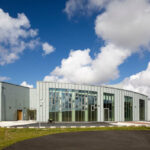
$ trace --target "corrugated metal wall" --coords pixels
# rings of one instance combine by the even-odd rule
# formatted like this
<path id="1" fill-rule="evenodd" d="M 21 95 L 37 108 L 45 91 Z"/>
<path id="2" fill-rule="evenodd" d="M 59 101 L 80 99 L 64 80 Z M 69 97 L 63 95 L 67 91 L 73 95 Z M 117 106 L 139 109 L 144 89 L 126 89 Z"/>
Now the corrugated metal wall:
<path id="1" fill-rule="evenodd" d="M 2 84 L 1 93 L 1 98 L 2 96 L 1 104 L 2 108 L 1 110 L 2 114 L 1 119 L 3 121 L 10 121 L 17 120 L 17 110 L 22 110 L 23 114 L 23 120 L 27 120 L 28 119 L 27 112 L 29 108 L 29 88 L 24 87 L 7 83 L 3 83 L 2 81 L 1 86 Z"/>
<path id="2" fill-rule="evenodd" d="M 38 91 L 34 88 L 30 88 L 29 93 L 30 91 L 30 100 L 29 101 L 30 105 L 29 103 L 30 107 L 29 105 L 30 110 L 36 110 L 37 108 L 37 92 L 35 91 Z"/>
<path id="3" fill-rule="evenodd" d="M 0 121 L 5 120 L 16 120 L 16 113 L 17 109 L 22 109 L 23 111 L 23 119 L 27 119 L 27 109 L 35 110 L 36 108 L 37 112 L 37 120 L 43 121 L 47 121 L 49 118 L 49 88 L 58 88 L 69 89 L 82 90 L 95 91 L 98 93 L 97 110 L 98 110 L 97 114 L 97 120 L 100 122 L 104 121 L 103 104 L 103 93 L 109 93 L 114 94 L 115 98 L 115 121 L 124 121 L 124 96 L 128 96 L 133 97 L 133 121 L 138 121 L 139 119 L 139 99 L 141 99 L 145 100 L 145 116 L 146 120 L 150 120 L 150 99 L 149 102 L 147 96 L 137 93 L 125 90 L 115 88 L 106 86 L 93 86 L 85 85 L 73 84 L 65 83 L 43 82 L 37 82 L 37 88 L 35 89 L 31 89 L 11 84 L 5 83 L 1 83 L 0 81 Z"/>
<path id="4" fill-rule="evenodd" d="M 149 97 L 148 104 L 148 121 L 150 121 L 150 99 Z"/>
<path id="5" fill-rule="evenodd" d="M 0 83 L 0 121 L 2 121 L 2 107 L 1 103 L 2 91 L 1 86 L 2 88 L 2 83 Z"/>
<path id="6" fill-rule="evenodd" d="M 125 90 L 115 88 L 111 87 L 97 86 L 81 85 L 77 84 L 61 83 L 45 82 L 39 82 L 41 81 L 37 82 L 37 120 L 40 121 L 47 121 L 49 118 L 49 88 L 60 88 L 69 89 L 82 90 L 97 91 L 98 93 L 98 103 L 97 101 L 98 107 L 98 111 L 97 120 L 102 122 L 103 120 L 104 122 L 103 105 L 103 93 L 111 93 L 115 95 L 115 121 L 124 121 L 124 96 L 128 96 L 133 97 L 133 121 L 138 121 L 139 119 L 139 99 L 141 99 L 145 100 L 145 107 L 146 105 L 145 111 L 146 109 L 145 114 L 146 120 L 148 120 L 148 100 L 147 96 L 137 93 Z"/>

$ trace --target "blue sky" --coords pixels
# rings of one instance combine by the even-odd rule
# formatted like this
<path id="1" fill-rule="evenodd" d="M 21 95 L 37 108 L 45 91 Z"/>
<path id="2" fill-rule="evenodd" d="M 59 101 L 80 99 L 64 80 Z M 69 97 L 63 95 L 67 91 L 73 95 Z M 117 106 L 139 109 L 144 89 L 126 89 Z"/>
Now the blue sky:
<path id="1" fill-rule="evenodd" d="M 90 49 L 89 55 L 93 62 L 96 58 L 101 52 L 101 48 L 106 46 L 110 43 L 115 45 L 120 48 L 129 49 L 130 53 L 125 55 L 123 60 L 119 60 L 118 64 L 115 66 L 118 73 L 116 73 L 112 79 L 109 77 L 103 80 L 103 77 L 100 79 L 96 76 L 92 77 L 98 79 L 94 80 L 89 77 L 90 81 L 87 79 L 84 83 L 95 84 L 95 81 L 98 81 L 98 84 L 117 84 L 123 82 L 126 77 L 130 82 L 131 76 L 146 70 L 150 59 L 149 48 L 146 43 L 139 43 L 138 39 L 135 47 L 133 49 L 132 44 L 130 47 L 126 46 L 126 48 L 120 41 L 113 37 L 108 35 L 105 30 L 101 30 L 105 28 L 101 28 L 97 33 L 95 28 L 98 23 L 96 24 L 97 17 L 102 16 L 105 12 L 111 14 L 112 11 L 111 8 L 116 7 L 117 11 L 117 4 L 122 2 L 117 1 L 114 5 L 110 0 L 100 0 L 97 4 L 95 0 L 93 5 L 90 0 L 77 0 L 78 2 L 76 5 L 73 1 L 75 0 L 35 0 L 0 0 L 0 7 L 3 11 L 3 13 L 8 13 L 11 18 L 17 18 L 18 13 L 24 13 L 28 20 L 31 26 L 30 28 L 34 30 L 37 29 L 39 34 L 35 37 L 40 41 L 32 50 L 28 47 L 24 48 L 21 53 L 18 54 L 19 58 L 16 59 L 11 62 L 4 64 L 0 66 L 0 77 L 9 77 L 8 82 L 20 84 L 24 81 L 35 86 L 37 80 L 43 80 L 47 76 L 57 76 L 57 82 L 61 78 L 65 82 L 76 82 L 73 80 L 67 79 L 68 75 L 59 72 L 63 72 L 66 68 L 61 65 L 62 59 L 73 58 L 69 56 L 71 50 L 82 52 L 86 49 Z M 46 42 L 50 45 L 52 45 L 55 50 L 43 56 L 43 49 L 42 44 Z M 107 27 L 107 23 L 111 20 L 115 26 L 114 20 L 106 18 L 102 19 L 101 17 L 102 22 L 106 24 L 105 27 Z M 124 0 L 123 8 L 130 4 L 129 0 Z M 145 9 L 147 1 L 144 0 L 140 9 Z M 104 67 L 106 69 L 98 72 L 100 74 L 105 74 L 104 72 L 108 69 L 104 62 Z M 135 5 L 141 5 L 140 0 L 134 0 Z M 90 62 L 86 62 L 85 66 L 92 66 L 91 59 Z M 19 36 L 19 40 L 29 40 L 30 36 L 26 39 L 21 39 Z M 59 71 L 55 71 L 55 67 L 59 67 Z M 137 35 L 135 33 L 135 38 L 140 35 L 142 32 Z M 53 70 L 55 72 L 54 74 L 50 74 Z M 8 43 L 7 47 L 12 48 Z M 115 32 L 120 32 L 117 28 Z M 69 8 L 67 12 L 67 3 Z M 141 46 L 145 47 L 142 49 L 139 47 Z M 147 22 L 143 25 L 147 26 Z M 85 53 L 84 52 L 83 56 L 89 52 Z M 0 44 L 4 45 L 2 41 Z M 109 31 L 110 27 L 106 30 Z M 121 36 L 117 33 L 114 34 Z M 147 39 L 144 40 L 148 43 Z M 75 79 L 80 77 L 76 76 Z M 84 73 L 83 76 L 87 76 Z M 101 36 L 102 32 L 104 34 Z M 11 51 L 9 49 L 8 53 Z M 134 88 L 136 87 L 132 85 Z M 130 30 L 130 24 L 129 27 Z M 129 35 L 130 38 L 130 32 Z M 112 72 L 113 75 L 113 69 Z"/>
<path id="2" fill-rule="evenodd" d="M 96 36 L 94 32 L 94 17 L 88 18 L 82 18 L 74 20 L 68 20 L 67 15 L 62 11 L 65 7 L 65 1 L 61 0 L 49 1 L 51 0 L 44 0 L 44 2 L 40 0 L 34 1 L 25 0 L 19 1 L 21 0 L 10 1 L 4 0 L 0 2 L 0 6 L 4 11 L 9 13 L 11 17 L 16 17 L 18 13 L 23 13 L 27 16 L 30 21 L 31 25 L 33 29 L 38 29 L 40 38 L 43 41 L 47 41 L 54 45 L 56 51 L 49 55 L 42 57 L 42 48 L 38 47 L 34 50 L 31 51 L 29 50 L 24 51 L 19 60 L 11 64 L 5 65 L 0 68 L 1 75 L 5 76 L 9 76 L 11 78 L 10 82 L 19 84 L 25 80 L 30 83 L 35 84 L 37 80 L 43 80 L 44 76 L 50 72 L 55 66 L 60 64 L 62 58 L 67 57 L 69 53 L 70 49 L 83 49 L 88 47 L 93 49 L 91 54 L 97 51 L 100 45 Z"/>

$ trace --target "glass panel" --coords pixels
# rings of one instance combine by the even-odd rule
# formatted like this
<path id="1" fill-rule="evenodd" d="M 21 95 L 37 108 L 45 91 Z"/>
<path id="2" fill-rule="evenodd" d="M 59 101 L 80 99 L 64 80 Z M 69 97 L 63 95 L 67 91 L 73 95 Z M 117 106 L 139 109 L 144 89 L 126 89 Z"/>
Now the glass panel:
<path id="1" fill-rule="evenodd" d="M 109 109 L 108 108 L 104 108 L 104 119 L 105 121 L 109 121 Z"/>
<path id="2" fill-rule="evenodd" d="M 104 121 L 114 121 L 114 94 L 106 93 L 102 94 L 105 96 L 103 96 L 104 98 L 103 102 L 104 112 Z"/>
<path id="3" fill-rule="evenodd" d="M 49 118 L 55 121 L 58 121 L 58 113 L 59 105 L 58 107 L 59 103 L 58 104 L 59 100 L 59 96 L 58 93 L 54 92 L 56 91 L 52 89 L 50 89 L 49 95 L 50 99 L 49 103 L 50 107 L 49 109 L 52 111 L 49 111 Z"/>
<path id="4" fill-rule="evenodd" d="M 76 90 L 66 89 L 56 89 L 50 88 L 49 91 L 49 115 L 50 119 L 52 119 L 56 121 L 73 121 L 71 120 L 78 121 L 97 121 L 97 92 L 93 91 Z"/>
<path id="5" fill-rule="evenodd" d="M 145 119 L 145 101 L 141 99 L 139 101 L 139 117 L 140 121 L 144 121 Z"/>
<path id="6" fill-rule="evenodd" d="M 97 121 L 97 98 L 98 97 L 89 95 L 88 98 L 88 120 L 91 121 Z"/>
<path id="7" fill-rule="evenodd" d="M 133 98 L 128 96 L 125 96 L 124 105 L 124 113 L 125 121 L 132 121 L 133 119 Z"/>

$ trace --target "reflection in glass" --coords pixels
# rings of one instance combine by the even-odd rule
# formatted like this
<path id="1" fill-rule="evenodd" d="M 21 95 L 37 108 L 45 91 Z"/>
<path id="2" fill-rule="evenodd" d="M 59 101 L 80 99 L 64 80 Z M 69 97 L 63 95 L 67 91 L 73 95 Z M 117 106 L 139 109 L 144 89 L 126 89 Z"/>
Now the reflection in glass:
<path id="1" fill-rule="evenodd" d="M 97 92 L 91 91 L 78 90 L 64 89 L 60 89 L 50 88 L 49 91 L 49 118 L 55 121 L 93 121 L 97 121 Z"/>
<path id="2" fill-rule="evenodd" d="M 60 94 L 52 91 L 48 94 L 50 94 L 50 99 L 49 104 L 51 112 L 50 110 L 49 114 L 49 118 L 55 121 L 59 121 L 58 120 L 59 113 L 58 115 L 59 111 L 59 95 L 57 94 Z"/>
<path id="3" fill-rule="evenodd" d="M 103 96 L 103 100 L 104 104 L 103 102 L 104 112 L 104 121 L 114 121 L 114 94 L 106 93 L 104 93 Z"/>
<path id="4" fill-rule="evenodd" d="M 139 115 L 140 121 L 144 121 L 145 119 L 145 101 L 141 99 L 139 101 Z"/>
<path id="5" fill-rule="evenodd" d="M 132 121 L 133 119 L 133 98 L 128 96 L 125 96 L 124 105 L 124 113 L 125 121 Z"/>

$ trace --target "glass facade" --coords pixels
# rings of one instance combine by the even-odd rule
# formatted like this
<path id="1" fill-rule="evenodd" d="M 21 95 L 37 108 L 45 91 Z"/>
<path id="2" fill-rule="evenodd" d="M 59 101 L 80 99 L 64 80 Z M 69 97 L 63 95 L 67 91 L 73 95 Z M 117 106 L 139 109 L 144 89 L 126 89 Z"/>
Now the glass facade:
<path id="1" fill-rule="evenodd" d="M 49 109 L 51 110 L 49 114 L 49 118 L 55 120 L 56 121 L 60 121 L 58 120 L 59 116 L 59 104 L 60 106 L 59 101 L 59 93 L 58 92 L 54 92 L 54 90 L 52 90 L 49 94 L 50 99 L 49 104 Z"/>
<path id="2" fill-rule="evenodd" d="M 93 91 L 76 90 L 66 89 L 60 89 L 50 88 L 49 91 L 49 118 L 55 121 L 62 121 L 66 122 L 75 121 L 97 121 L 97 92 Z"/>
<path id="3" fill-rule="evenodd" d="M 140 121 L 144 121 L 145 119 L 145 100 L 140 99 L 139 102 L 139 119 Z"/>
<path id="4" fill-rule="evenodd" d="M 114 121 L 114 100 L 115 102 L 114 98 L 114 94 L 106 93 L 104 93 L 103 96 L 103 101 L 104 115 L 104 121 Z"/>
<path id="5" fill-rule="evenodd" d="M 124 101 L 124 113 L 125 121 L 132 121 L 133 119 L 133 98 L 128 96 L 123 97 L 125 98 Z"/>
<path id="6" fill-rule="evenodd" d="M 49 119 L 51 119 L 57 122 L 80 122 L 97 121 L 97 99 L 98 94 L 96 91 L 78 90 L 69 89 L 53 88 L 49 88 Z M 104 91 L 103 96 L 103 109 L 104 121 L 115 121 L 115 94 L 109 93 L 105 93 Z M 128 96 L 124 96 L 124 120 L 127 121 L 133 121 L 133 97 Z M 144 119 L 145 121 L 145 100 L 139 99 L 139 120 L 143 121 Z"/>

